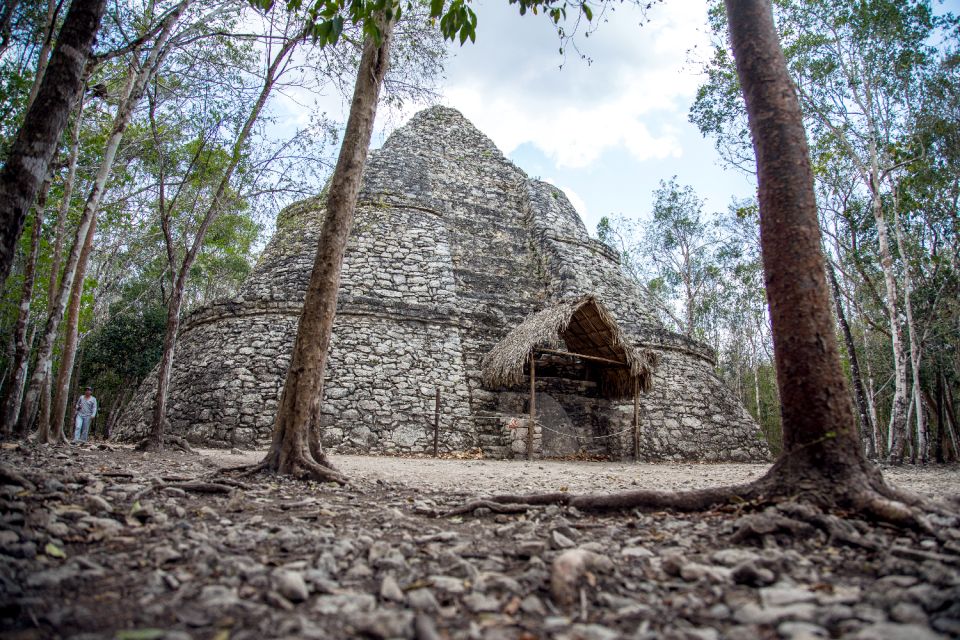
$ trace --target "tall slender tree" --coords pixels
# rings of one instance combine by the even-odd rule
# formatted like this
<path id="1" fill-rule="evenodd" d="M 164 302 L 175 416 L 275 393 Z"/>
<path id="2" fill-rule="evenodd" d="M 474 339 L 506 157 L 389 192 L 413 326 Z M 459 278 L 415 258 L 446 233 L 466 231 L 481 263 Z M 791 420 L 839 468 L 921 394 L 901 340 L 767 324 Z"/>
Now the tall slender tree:
<path id="1" fill-rule="evenodd" d="M 243 157 L 243 152 L 282 70 L 297 46 L 302 43 L 306 33 L 301 30 L 289 37 L 275 54 L 266 71 L 259 94 L 248 115 L 237 134 L 229 158 L 198 226 L 183 253 L 182 259 L 178 259 L 176 241 L 172 234 L 171 211 L 175 203 L 166 203 L 164 177 L 160 176 L 160 198 L 158 206 L 168 261 L 171 292 L 167 303 L 167 323 L 149 436 L 139 445 L 144 449 L 162 449 L 164 439 L 168 397 L 186 281 L 203 245 L 207 231 L 226 207 L 225 202 L 232 177 Z"/>
<path id="2" fill-rule="evenodd" d="M 365 40 L 346 129 L 337 164 L 330 181 L 326 205 L 326 213 L 319 237 L 318 247 L 299 323 L 292 356 L 274 425 L 272 445 L 262 465 L 272 471 L 315 480 L 344 482 L 344 478 L 325 457 L 320 438 L 320 423 L 324 376 L 332 333 L 344 253 L 351 228 L 372 132 L 381 88 L 388 68 L 392 31 L 396 17 L 391 7 L 375 18 L 374 29 Z"/>

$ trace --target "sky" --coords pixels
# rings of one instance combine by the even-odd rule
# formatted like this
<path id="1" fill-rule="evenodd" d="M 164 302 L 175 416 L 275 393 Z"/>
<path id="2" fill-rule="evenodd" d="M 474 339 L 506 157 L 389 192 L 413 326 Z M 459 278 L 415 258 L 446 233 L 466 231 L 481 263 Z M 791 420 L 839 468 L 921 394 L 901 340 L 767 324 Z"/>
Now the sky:
<path id="1" fill-rule="evenodd" d="M 645 18 L 629 3 L 612 3 L 616 11 L 595 22 L 598 28 L 587 37 L 577 36 L 576 43 L 585 60 L 571 50 L 561 56 L 555 29 L 544 15 L 519 16 L 516 6 L 500 0 L 474 0 L 471 4 L 478 16 L 477 43 L 452 44 L 438 103 L 460 110 L 529 176 L 549 181 L 564 191 L 593 235 L 601 216 L 619 215 L 642 220 L 650 217 L 654 191 L 661 181 L 675 176 L 680 185 L 691 185 L 704 201 L 706 214 L 724 211 L 732 201 L 754 196 L 756 188 L 754 176 L 723 166 L 711 140 L 705 139 L 687 118 L 699 84 L 703 83 L 702 62 L 709 54 L 705 0 L 668 0 L 651 8 Z M 429 105 L 409 105 L 403 113 L 378 113 L 378 131 L 372 146 L 379 147 L 390 132 L 407 121 L 416 111 Z M 331 116 L 345 121 L 346 99 L 322 97 Z M 935 11 L 959 11 L 960 0 L 934 1 Z M 303 114 L 298 105 L 290 105 L 294 119 Z"/>
<path id="2" fill-rule="evenodd" d="M 440 102 L 461 111 L 528 175 L 553 183 L 566 193 L 592 234 L 602 216 L 620 214 L 637 219 L 649 216 L 653 192 L 660 182 L 675 175 L 679 184 L 690 184 L 707 200 L 706 211 L 725 210 L 732 197 L 751 197 L 756 189 L 751 177 L 733 169 L 723 170 L 711 140 L 705 140 L 686 116 L 701 80 L 699 59 L 707 55 L 709 40 L 706 30 L 706 3 L 701 0 L 671 0 L 650 10 L 647 23 L 640 25 L 643 17 L 633 6 L 618 5 L 589 37 L 577 37 L 577 46 L 589 61 L 570 51 L 562 57 L 554 28 L 543 15 L 519 17 L 516 7 L 500 0 L 482 0 L 473 4 L 478 17 L 477 42 L 463 46 L 452 45 Z"/>

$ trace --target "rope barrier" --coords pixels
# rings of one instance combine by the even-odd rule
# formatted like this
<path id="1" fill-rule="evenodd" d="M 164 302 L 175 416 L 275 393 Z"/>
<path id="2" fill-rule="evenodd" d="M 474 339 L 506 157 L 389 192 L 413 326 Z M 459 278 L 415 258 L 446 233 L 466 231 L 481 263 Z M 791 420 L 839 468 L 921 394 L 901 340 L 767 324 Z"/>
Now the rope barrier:
<path id="1" fill-rule="evenodd" d="M 541 427 L 541 429 L 560 435 L 576 437 L 579 440 L 598 440 L 616 437 L 626 433 L 630 433 L 634 430 L 632 426 L 617 432 L 609 434 L 597 436 L 598 435 L 582 436 L 577 434 L 564 432 L 551 428 L 536 420 L 536 425 Z"/>
<path id="2" fill-rule="evenodd" d="M 634 428 L 630 426 L 614 433 L 602 435 L 581 435 L 557 430 L 538 420 L 534 423 L 544 431 L 546 431 L 559 435 L 575 438 L 579 444 L 594 441 L 617 438 L 625 434 L 632 433 Z M 480 421 L 502 421 L 506 419 L 516 420 L 524 425 L 530 421 L 528 417 L 513 416 L 509 418 L 505 416 L 467 416 L 448 414 L 441 414 L 441 422 L 456 422 L 465 420 Z M 405 411 L 406 414 L 433 418 L 434 413 L 432 412 Z"/>

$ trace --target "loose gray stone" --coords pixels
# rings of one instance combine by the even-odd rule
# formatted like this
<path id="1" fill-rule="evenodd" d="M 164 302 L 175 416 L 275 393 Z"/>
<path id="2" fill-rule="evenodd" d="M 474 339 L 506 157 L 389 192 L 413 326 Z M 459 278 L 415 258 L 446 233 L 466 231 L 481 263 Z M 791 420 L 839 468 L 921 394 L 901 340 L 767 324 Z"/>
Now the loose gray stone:
<path id="1" fill-rule="evenodd" d="M 416 610 L 429 612 L 433 612 L 439 610 L 439 605 L 432 591 L 426 588 L 412 589 L 407 593 L 407 597 L 410 607 Z"/>
<path id="2" fill-rule="evenodd" d="M 83 505 L 90 513 L 97 514 L 110 513 L 113 511 L 113 507 L 111 503 L 99 495 L 87 495 L 84 501 Z"/>
<path id="3" fill-rule="evenodd" d="M 777 607 L 801 603 L 812 602 L 816 600 L 816 594 L 808 589 L 800 587 L 786 586 L 772 586 L 774 587 L 763 588 L 759 590 L 761 601 L 765 607 Z"/>
<path id="4" fill-rule="evenodd" d="M 928 625 L 928 617 L 923 608 L 915 604 L 906 602 L 900 602 L 890 609 L 890 618 L 896 622 L 912 624 L 923 625 Z"/>
<path id="5" fill-rule="evenodd" d="M 819 638 L 829 638 L 830 634 L 826 629 L 812 623 L 791 621 L 782 623 L 777 627 L 778 633 L 786 640 L 815 640 Z"/>
<path id="6" fill-rule="evenodd" d="M 464 597 L 463 600 L 468 609 L 473 613 L 490 612 L 495 612 L 499 610 L 500 604 L 497 598 L 480 593 L 471 593 Z"/>
<path id="7" fill-rule="evenodd" d="M 346 614 L 371 611 L 376 607 L 376 598 L 370 594 L 355 592 L 348 592 L 330 595 L 323 595 L 316 598 L 311 605 L 312 610 L 322 615 Z"/>
<path id="8" fill-rule="evenodd" d="M 414 613 L 410 611 L 383 608 L 371 612 L 355 613 L 350 616 L 350 624 L 362 634 L 382 640 L 401 638 L 405 639 L 414 637 Z"/>
<path id="9" fill-rule="evenodd" d="M 753 603 L 749 603 L 734 612 L 734 619 L 743 624 L 775 624 L 785 620 L 812 621 L 816 612 L 816 607 L 809 603 L 798 603 L 784 606 L 768 607 L 762 607 Z"/>
<path id="10" fill-rule="evenodd" d="M 534 595 L 528 595 L 521 601 L 520 606 L 521 610 L 532 615 L 542 616 L 546 614 L 546 609 L 541 599 Z"/>
<path id="11" fill-rule="evenodd" d="M 275 589 L 283 596 L 292 602 L 296 603 L 305 601 L 309 596 L 309 590 L 301 572 L 279 569 L 272 574 L 272 579 Z"/>
<path id="12" fill-rule="evenodd" d="M 380 588 L 380 597 L 385 600 L 391 600 L 395 602 L 402 602 L 406 599 L 396 580 L 392 574 L 387 574 L 382 580 Z"/>
<path id="13" fill-rule="evenodd" d="M 560 549 L 567 549 L 575 546 L 575 542 L 558 530 L 554 530 L 551 535 L 554 547 Z"/>
<path id="14" fill-rule="evenodd" d="M 902 624 L 882 622 L 867 626 L 851 636 L 851 640 L 946 640 L 946 637 L 935 632 L 924 626 L 913 624 Z"/>

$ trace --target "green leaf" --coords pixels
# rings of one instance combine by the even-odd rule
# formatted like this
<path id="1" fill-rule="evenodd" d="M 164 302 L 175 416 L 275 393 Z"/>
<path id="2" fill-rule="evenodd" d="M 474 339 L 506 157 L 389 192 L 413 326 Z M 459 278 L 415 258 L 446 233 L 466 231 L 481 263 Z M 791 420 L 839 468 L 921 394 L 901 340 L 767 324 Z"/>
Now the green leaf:
<path id="1" fill-rule="evenodd" d="M 54 558 L 63 559 L 67 557 L 66 553 L 56 545 L 51 542 L 46 544 L 44 550 L 47 555 Z"/>
<path id="2" fill-rule="evenodd" d="M 444 0 L 431 0 L 430 9 L 430 15 L 435 18 L 441 16 L 443 11 L 444 4 Z"/>

